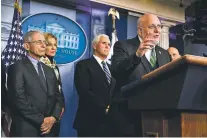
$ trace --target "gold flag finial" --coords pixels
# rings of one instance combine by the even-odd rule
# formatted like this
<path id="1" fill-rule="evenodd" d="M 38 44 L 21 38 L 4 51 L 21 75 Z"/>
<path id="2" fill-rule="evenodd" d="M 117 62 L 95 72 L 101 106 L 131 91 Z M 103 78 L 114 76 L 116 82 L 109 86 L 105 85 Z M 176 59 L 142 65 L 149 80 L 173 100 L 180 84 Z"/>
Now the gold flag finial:
<path id="1" fill-rule="evenodd" d="M 114 31 L 115 29 L 115 20 L 121 18 L 119 16 L 119 12 L 114 8 L 110 8 L 109 13 L 108 11 L 108 16 L 112 15 L 112 24 Z"/>
<path id="2" fill-rule="evenodd" d="M 22 10 L 22 9 L 19 5 L 19 1 L 17 0 L 16 0 L 14 4 L 14 6 L 18 11 L 20 14 L 21 16 Z"/>

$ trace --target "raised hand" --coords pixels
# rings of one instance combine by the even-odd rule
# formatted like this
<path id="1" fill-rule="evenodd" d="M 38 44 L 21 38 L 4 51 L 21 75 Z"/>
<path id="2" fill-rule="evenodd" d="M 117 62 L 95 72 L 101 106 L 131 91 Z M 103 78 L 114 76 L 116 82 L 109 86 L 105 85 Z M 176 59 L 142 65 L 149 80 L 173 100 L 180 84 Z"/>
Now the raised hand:
<path id="1" fill-rule="evenodd" d="M 140 43 L 139 47 L 136 52 L 136 54 L 138 57 L 142 57 L 148 50 L 154 48 L 155 46 L 155 44 L 156 46 L 158 42 L 156 42 L 153 36 L 148 33 L 141 43 Z"/>

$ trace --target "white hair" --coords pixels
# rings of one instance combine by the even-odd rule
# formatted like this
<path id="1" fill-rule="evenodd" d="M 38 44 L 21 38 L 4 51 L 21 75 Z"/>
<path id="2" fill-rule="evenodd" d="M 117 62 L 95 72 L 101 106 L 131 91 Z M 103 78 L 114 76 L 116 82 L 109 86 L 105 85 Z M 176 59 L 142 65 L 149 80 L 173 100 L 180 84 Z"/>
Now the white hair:
<path id="1" fill-rule="evenodd" d="M 100 34 L 98 35 L 93 39 L 92 44 L 93 45 L 95 45 L 100 41 L 101 37 L 104 37 L 109 39 L 109 36 L 104 34 Z"/>
<path id="2" fill-rule="evenodd" d="M 36 30 L 32 30 L 32 31 L 27 32 L 24 37 L 24 42 L 28 42 L 32 41 L 32 36 L 37 33 L 44 35 L 42 34 L 44 33 L 40 33 L 42 32 Z"/>
<path id="3" fill-rule="evenodd" d="M 137 21 L 137 28 L 139 28 L 141 20 L 141 18 L 138 18 Z"/>

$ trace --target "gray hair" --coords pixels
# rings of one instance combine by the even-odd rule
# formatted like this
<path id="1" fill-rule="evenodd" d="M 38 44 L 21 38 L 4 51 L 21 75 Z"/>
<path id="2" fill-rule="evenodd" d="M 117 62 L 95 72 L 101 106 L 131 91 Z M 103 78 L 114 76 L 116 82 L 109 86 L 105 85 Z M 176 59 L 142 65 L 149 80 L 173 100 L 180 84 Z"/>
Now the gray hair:
<path id="1" fill-rule="evenodd" d="M 32 30 L 32 31 L 27 32 L 24 37 L 24 43 L 32 41 L 32 36 L 37 33 L 39 33 L 43 35 L 43 33 L 41 33 L 41 32 L 36 30 Z"/>
<path id="2" fill-rule="evenodd" d="M 140 28 L 142 25 L 143 20 L 143 16 L 147 14 L 145 14 L 141 16 L 137 19 L 137 28 Z"/>
<path id="3" fill-rule="evenodd" d="M 137 21 L 137 28 L 139 28 L 144 24 L 142 23 L 144 19 L 142 18 L 145 16 L 152 15 L 156 16 L 154 15 L 156 14 L 146 13 L 145 14 L 138 18 Z M 158 19 L 160 20 L 159 16 Z"/>
<path id="4" fill-rule="evenodd" d="M 97 35 L 94 39 L 93 38 L 92 45 L 96 45 L 100 40 L 101 37 L 109 38 L 109 36 L 105 34 L 101 34 Z"/>
<path id="5" fill-rule="evenodd" d="M 137 28 L 139 28 L 141 23 L 141 17 L 137 19 Z"/>

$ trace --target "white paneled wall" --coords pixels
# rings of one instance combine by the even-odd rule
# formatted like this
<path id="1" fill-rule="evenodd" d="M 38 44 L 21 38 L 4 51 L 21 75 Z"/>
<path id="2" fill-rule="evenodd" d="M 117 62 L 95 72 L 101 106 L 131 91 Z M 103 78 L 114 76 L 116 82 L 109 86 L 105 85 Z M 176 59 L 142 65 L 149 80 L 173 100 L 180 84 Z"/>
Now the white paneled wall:
<path id="1" fill-rule="evenodd" d="M 45 13 L 54 13 L 62 15 L 71 19 L 75 21 L 76 19 L 76 11 L 74 10 L 72 10 L 64 8 L 51 5 L 47 4 L 34 1 L 31 1 L 30 6 L 30 14 Z"/>
<path id="2" fill-rule="evenodd" d="M 144 13 L 148 12 L 149 13 L 153 13 L 161 17 L 169 20 L 181 22 L 185 22 L 185 7 L 179 7 L 179 5 L 169 0 L 89 0 L 91 1 L 104 4 L 113 6 L 121 8 L 140 13 Z"/>
<path id="3" fill-rule="evenodd" d="M 1 0 L 1 52 L 4 49 L 7 43 L 7 42 L 11 28 L 13 15 L 14 9 L 14 1 L 16 0 Z M 20 4 L 21 6 L 21 0 L 19 0 Z"/>

